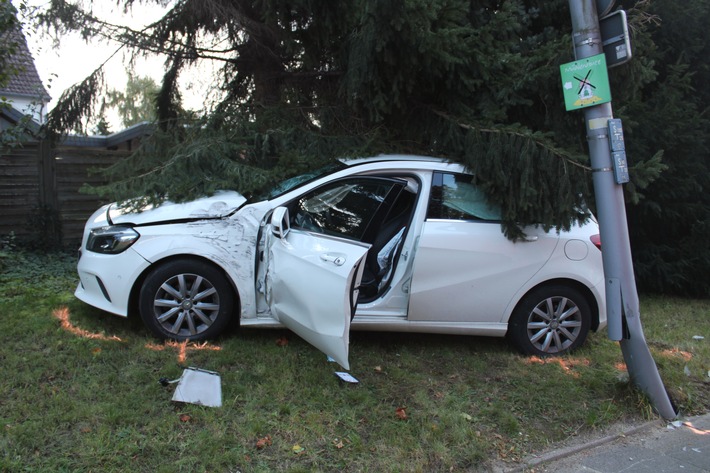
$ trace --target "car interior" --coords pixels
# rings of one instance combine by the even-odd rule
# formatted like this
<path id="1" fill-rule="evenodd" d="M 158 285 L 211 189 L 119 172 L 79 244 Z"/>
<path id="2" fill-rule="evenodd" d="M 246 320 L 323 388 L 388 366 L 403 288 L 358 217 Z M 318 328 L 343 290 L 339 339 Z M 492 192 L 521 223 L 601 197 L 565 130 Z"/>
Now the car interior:
<path id="1" fill-rule="evenodd" d="M 314 190 L 288 205 L 291 218 L 291 226 L 312 232 L 347 238 L 371 244 L 365 260 L 365 266 L 359 292 L 358 302 L 372 301 L 386 292 L 401 252 L 401 246 L 412 218 L 419 188 L 419 182 L 413 177 L 359 177 L 351 179 L 346 179 Z"/>
<path id="2" fill-rule="evenodd" d="M 366 302 L 376 298 L 386 291 L 400 255 L 402 246 L 412 215 L 416 200 L 416 194 L 404 186 L 399 192 L 384 220 L 379 226 L 371 242 L 372 246 L 367 254 L 363 275 L 360 286 L 359 302 Z"/>

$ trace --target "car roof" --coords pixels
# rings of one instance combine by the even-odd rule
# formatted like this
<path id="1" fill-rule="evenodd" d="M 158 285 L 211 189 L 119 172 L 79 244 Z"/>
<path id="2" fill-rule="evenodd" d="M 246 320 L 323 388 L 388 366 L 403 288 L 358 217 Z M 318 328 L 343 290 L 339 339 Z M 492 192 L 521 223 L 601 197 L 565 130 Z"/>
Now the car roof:
<path id="1" fill-rule="evenodd" d="M 443 158 L 415 155 L 393 154 L 387 155 L 382 153 L 382 155 L 360 158 L 343 158 L 339 160 L 344 164 L 350 166 L 373 163 L 386 162 L 405 162 L 407 161 L 439 163 L 448 163 L 449 161 Z"/>

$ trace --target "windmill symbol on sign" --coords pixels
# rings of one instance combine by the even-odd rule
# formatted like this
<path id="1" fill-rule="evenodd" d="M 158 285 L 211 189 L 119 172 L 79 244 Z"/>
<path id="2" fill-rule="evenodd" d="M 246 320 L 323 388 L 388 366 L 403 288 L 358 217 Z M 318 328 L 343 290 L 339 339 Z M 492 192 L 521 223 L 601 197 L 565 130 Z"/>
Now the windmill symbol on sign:
<path id="1" fill-rule="evenodd" d="M 580 82 L 580 86 L 578 92 L 579 96 L 581 100 L 592 98 L 594 94 L 592 90 L 597 88 L 588 80 L 592 73 L 592 69 L 589 69 L 583 80 L 575 75 L 574 78 Z"/>

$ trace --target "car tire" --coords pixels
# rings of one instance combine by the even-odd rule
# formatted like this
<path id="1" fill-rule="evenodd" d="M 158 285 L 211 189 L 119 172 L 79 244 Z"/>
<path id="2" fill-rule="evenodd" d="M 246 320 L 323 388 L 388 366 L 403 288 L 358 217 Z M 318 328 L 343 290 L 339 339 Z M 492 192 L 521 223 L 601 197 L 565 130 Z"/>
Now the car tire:
<path id="1" fill-rule="evenodd" d="M 515 347 L 525 354 L 540 356 L 556 356 L 566 354 L 575 349 L 584 343 L 590 330 L 591 320 L 591 309 L 585 297 L 577 290 L 571 287 L 562 285 L 552 285 L 537 288 L 523 297 L 515 309 L 509 322 L 508 337 Z"/>
<path id="2" fill-rule="evenodd" d="M 146 277 L 139 294 L 139 312 L 146 327 L 158 338 L 165 339 L 198 341 L 216 337 L 227 327 L 232 316 L 235 298 L 232 288 L 222 271 L 207 263 L 197 260 L 180 259 L 171 261 L 156 267 Z"/>

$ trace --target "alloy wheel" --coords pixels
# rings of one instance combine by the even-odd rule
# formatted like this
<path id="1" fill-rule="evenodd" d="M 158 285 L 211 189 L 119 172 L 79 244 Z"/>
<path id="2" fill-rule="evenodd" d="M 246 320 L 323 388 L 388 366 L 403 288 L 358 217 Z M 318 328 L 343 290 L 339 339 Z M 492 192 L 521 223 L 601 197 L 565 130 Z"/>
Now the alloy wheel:
<path id="1" fill-rule="evenodd" d="M 196 274 L 177 274 L 163 283 L 158 290 L 153 300 L 154 316 L 163 329 L 172 335 L 188 337 L 196 335 L 205 331 L 213 324 L 219 314 L 220 302 L 218 291 L 208 279 Z"/>
<path id="2" fill-rule="evenodd" d="M 551 354 L 562 352 L 568 349 L 578 338 L 582 330 L 582 312 L 572 299 L 560 296 L 552 296 L 540 301 L 529 314 L 527 322 L 527 334 L 530 342 L 539 351 Z"/>

